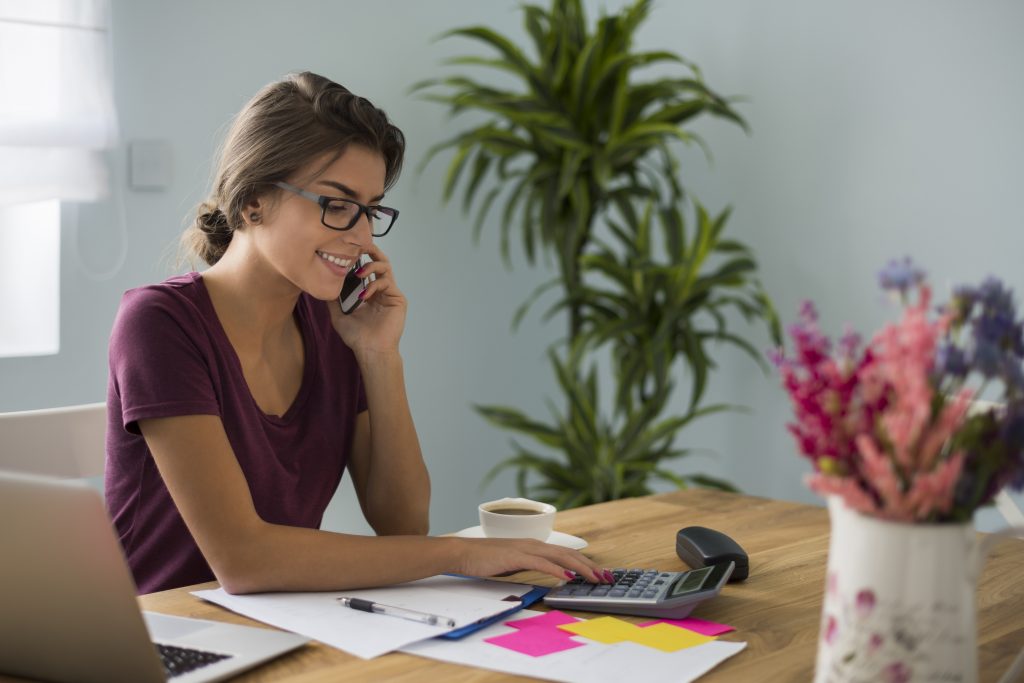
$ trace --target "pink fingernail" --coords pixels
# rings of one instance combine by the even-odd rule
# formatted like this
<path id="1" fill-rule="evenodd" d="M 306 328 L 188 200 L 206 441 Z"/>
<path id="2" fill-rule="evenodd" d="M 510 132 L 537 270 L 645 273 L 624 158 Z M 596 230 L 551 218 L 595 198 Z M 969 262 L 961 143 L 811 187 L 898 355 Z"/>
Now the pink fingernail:
<path id="1" fill-rule="evenodd" d="M 360 300 L 364 300 L 367 293 L 367 291 L 365 288 L 359 293 L 358 297 Z"/>
<path id="2" fill-rule="evenodd" d="M 564 574 L 568 579 L 575 579 L 575 575 L 572 571 L 566 570 L 565 569 Z"/>
<path id="3" fill-rule="evenodd" d="M 362 277 L 364 271 L 364 267 L 360 267 L 354 271 L 354 274 L 359 277 Z"/>

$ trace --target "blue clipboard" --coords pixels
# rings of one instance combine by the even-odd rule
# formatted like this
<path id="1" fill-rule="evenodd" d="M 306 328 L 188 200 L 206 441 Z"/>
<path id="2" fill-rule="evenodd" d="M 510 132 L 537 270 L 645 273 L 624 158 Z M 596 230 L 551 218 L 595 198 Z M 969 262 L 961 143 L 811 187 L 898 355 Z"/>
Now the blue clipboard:
<path id="1" fill-rule="evenodd" d="M 481 621 L 459 628 L 436 637 L 442 639 L 457 640 L 503 620 L 509 616 L 537 602 L 549 592 L 549 587 L 537 586 L 527 593 L 520 597 L 518 601 L 509 603 L 513 605 L 510 609 Z"/>

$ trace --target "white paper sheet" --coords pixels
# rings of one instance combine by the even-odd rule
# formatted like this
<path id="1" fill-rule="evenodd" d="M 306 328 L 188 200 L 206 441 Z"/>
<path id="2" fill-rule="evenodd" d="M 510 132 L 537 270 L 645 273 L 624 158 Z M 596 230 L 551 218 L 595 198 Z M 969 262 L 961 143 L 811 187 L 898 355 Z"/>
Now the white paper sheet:
<path id="1" fill-rule="evenodd" d="M 197 591 L 191 594 L 253 619 L 309 637 L 359 657 L 369 659 L 417 641 L 434 637 L 452 629 L 441 626 L 431 626 L 392 616 L 367 613 L 341 606 L 336 599 L 341 596 L 356 597 L 453 618 L 457 629 L 508 610 L 512 605 L 501 597 L 526 594 L 533 586 L 444 576 L 438 576 L 387 588 L 309 593 L 272 593 L 249 595 L 230 595 L 222 589 Z"/>
<path id="2" fill-rule="evenodd" d="M 513 628 L 499 624 L 455 641 L 441 639 L 421 641 L 401 648 L 403 652 L 438 660 L 497 671 L 567 683 L 620 683 L 624 681 L 641 681 L 645 683 L 688 683 L 695 680 L 725 660 L 747 647 L 743 642 L 716 641 L 671 653 L 630 642 L 602 644 L 576 636 L 587 645 L 539 657 L 533 657 L 487 643 L 483 639 L 513 632 Z M 541 613 L 531 610 L 524 610 L 509 619 L 521 619 Z"/>

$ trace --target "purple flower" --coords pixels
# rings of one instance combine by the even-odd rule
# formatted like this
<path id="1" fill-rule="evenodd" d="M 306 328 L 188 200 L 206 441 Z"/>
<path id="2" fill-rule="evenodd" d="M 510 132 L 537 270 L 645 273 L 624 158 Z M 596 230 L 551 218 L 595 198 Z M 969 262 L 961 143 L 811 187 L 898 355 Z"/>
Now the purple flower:
<path id="1" fill-rule="evenodd" d="M 998 310 L 987 310 L 975 319 L 973 326 L 973 332 L 976 342 L 980 343 L 984 341 L 1005 349 L 1010 349 L 1014 348 L 1015 337 L 1018 331 L 1014 323 L 1013 311 Z"/>
<path id="2" fill-rule="evenodd" d="M 858 352 L 862 343 L 862 337 L 853 330 L 848 327 L 845 331 L 844 335 L 840 338 L 838 346 L 841 356 L 849 361 L 858 358 Z"/>
<path id="3" fill-rule="evenodd" d="M 1007 387 L 1007 393 L 1015 394 L 1019 396 L 1024 394 L 1024 369 L 1022 369 L 1020 360 L 1010 355 L 1004 355 L 1000 375 Z"/>
<path id="4" fill-rule="evenodd" d="M 964 285 L 954 287 L 951 301 L 949 305 L 949 311 L 953 317 L 951 321 L 954 326 L 958 326 L 965 322 L 971 315 L 978 296 L 976 290 L 972 287 Z"/>
<path id="5" fill-rule="evenodd" d="M 804 325 L 814 325 L 818 319 L 818 315 L 815 307 L 812 301 L 808 300 L 803 300 L 800 305 L 798 316 Z"/>
<path id="6" fill-rule="evenodd" d="M 970 370 L 965 353 L 958 347 L 947 340 L 941 343 L 936 353 L 935 362 L 936 371 L 939 378 L 946 376 L 950 376 L 959 379 L 965 378 Z"/>
<path id="7" fill-rule="evenodd" d="M 882 288 L 888 291 L 897 291 L 904 296 L 908 290 L 922 282 L 925 277 L 924 271 L 915 267 L 908 256 L 901 260 L 891 260 L 878 274 L 879 282 Z"/>
<path id="8" fill-rule="evenodd" d="M 1000 441 L 1011 455 L 1004 464 L 1004 468 L 1000 478 L 1004 481 L 1013 489 L 1018 491 L 1024 488 L 1024 403 L 1019 401 L 1011 403 L 1007 408 L 1005 418 L 1001 426 Z"/>
<path id="9" fill-rule="evenodd" d="M 868 644 L 868 650 L 869 654 L 872 654 L 878 650 L 882 645 L 884 641 L 882 636 L 878 633 L 874 633 L 871 637 Z"/>
<path id="10" fill-rule="evenodd" d="M 984 308 L 988 310 L 1008 310 L 1012 315 L 1014 307 L 1013 303 L 1012 290 L 1007 289 L 999 279 L 990 276 L 981 284 L 977 291 L 978 299 Z"/>
<path id="11" fill-rule="evenodd" d="M 978 340 L 972 349 L 969 362 L 971 367 L 988 379 L 994 378 L 1000 376 L 1000 369 L 1004 366 L 1002 355 L 998 347 L 994 344 L 985 340 Z"/>

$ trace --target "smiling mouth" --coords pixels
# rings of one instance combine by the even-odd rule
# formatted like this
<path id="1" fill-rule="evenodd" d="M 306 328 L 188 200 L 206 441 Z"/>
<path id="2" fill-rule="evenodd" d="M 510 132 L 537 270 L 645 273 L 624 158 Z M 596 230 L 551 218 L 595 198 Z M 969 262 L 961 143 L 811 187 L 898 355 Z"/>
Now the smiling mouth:
<path id="1" fill-rule="evenodd" d="M 318 250 L 316 252 L 319 257 L 331 263 L 343 268 L 348 268 L 351 264 L 351 260 L 337 257 Z"/>

